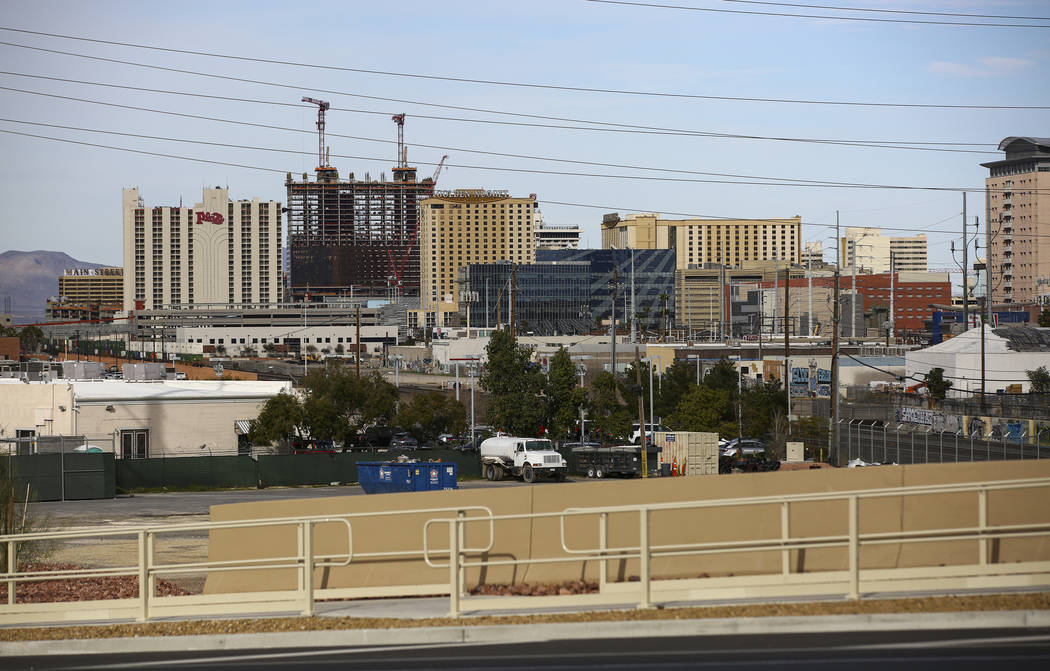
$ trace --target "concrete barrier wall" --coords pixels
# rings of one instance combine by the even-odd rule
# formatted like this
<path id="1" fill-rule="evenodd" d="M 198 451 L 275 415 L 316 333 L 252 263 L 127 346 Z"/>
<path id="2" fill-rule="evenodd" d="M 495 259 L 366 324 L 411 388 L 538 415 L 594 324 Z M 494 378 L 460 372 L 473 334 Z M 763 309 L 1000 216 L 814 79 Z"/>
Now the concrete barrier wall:
<path id="1" fill-rule="evenodd" d="M 495 515 L 561 511 L 572 508 L 858 490 L 1050 476 L 1050 462 L 987 462 L 750 474 L 501 487 L 442 492 L 345 497 L 216 506 L 211 511 L 212 521 L 487 505 Z M 652 514 L 652 542 L 657 545 L 780 537 L 780 504 L 727 509 L 658 511 Z M 861 502 L 860 525 L 861 533 L 974 526 L 977 522 L 976 494 L 948 494 L 901 499 L 897 497 Z M 345 568 L 318 569 L 316 577 L 318 587 L 354 587 L 448 582 L 447 569 L 429 568 L 420 559 L 360 560 Z M 977 563 L 977 541 L 953 541 L 906 545 L 890 544 L 862 549 L 861 568 L 887 568 Z M 494 548 L 483 557 L 490 559 L 568 557 L 561 549 L 559 526 L 555 519 L 497 521 Z M 660 558 L 652 562 L 655 577 L 686 577 L 780 572 L 780 552 Z M 212 561 L 294 555 L 296 549 L 295 530 L 288 526 L 280 531 L 257 529 L 212 531 L 209 555 Z M 395 518 L 376 517 L 353 521 L 355 553 L 419 548 L 424 521 L 441 515 L 422 514 Z M 598 563 L 568 562 L 467 571 L 467 585 L 551 582 L 598 577 Z M 991 492 L 988 498 L 989 522 L 995 524 L 1050 521 L 1050 487 L 1017 492 Z M 847 533 L 847 508 L 844 501 L 803 503 L 790 506 L 792 535 L 808 537 Z M 208 577 L 206 592 L 229 592 L 295 588 L 294 570 L 219 573 Z M 1041 539 L 1010 539 L 990 544 L 995 562 L 1050 560 L 1050 543 Z M 836 570 L 848 567 L 845 548 L 792 551 L 792 571 Z M 586 549 L 598 546 L 598 516 L 569 520 L 565 536 L 570 548 Z M 637 545 L 638 513 L 610 514 L 609 547 Z M 331 525 L 318 527 L 316 547 L 319 553 L 346 552 L 346 530 Z M 637 560 L 610 560 L 610 580 L 624 580 L 638 573 Z M 472 524 L 466 531 L 466 546 L 479 547 L 488 544 L 488 525 Z M 448 526 L 432 525 L 431 548 L 447 548 Z"/>

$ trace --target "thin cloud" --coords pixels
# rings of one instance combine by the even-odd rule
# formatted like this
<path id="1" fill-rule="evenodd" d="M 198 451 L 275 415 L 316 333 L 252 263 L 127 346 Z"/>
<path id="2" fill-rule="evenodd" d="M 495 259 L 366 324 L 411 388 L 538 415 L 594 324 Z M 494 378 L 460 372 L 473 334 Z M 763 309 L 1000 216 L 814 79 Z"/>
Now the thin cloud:
<path id="1" fill-rule="evenodd" d="M 933 61 L 926 66 L 927 71 L 937 74 L 956 76 L 975 77 L 985 77 L 999 75 L 1029 67 L 1035 64 L 1032 60 L 1022 58 L 991 56 L 978 58 L 975 64 L 969 64 L 944 61 Z"/>

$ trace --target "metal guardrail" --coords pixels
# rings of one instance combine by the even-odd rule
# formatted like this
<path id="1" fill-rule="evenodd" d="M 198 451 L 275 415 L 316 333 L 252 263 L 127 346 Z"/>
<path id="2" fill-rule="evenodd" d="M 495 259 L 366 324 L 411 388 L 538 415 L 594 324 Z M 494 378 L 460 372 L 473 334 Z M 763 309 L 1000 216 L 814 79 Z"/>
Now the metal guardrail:
<path id="1" fill-rule="evenodd" d="M 553 512 L 495 515 L 484 505 L 122 529 L 99 529 L 1 536 L 8 549 L 8 566 L 0 581 L 8 585 L 8 604 L 0 606 L 0 624 L 129 618 L 142 621 L 161 616 L 203 616 L 297 611 L 305 615 L 314 615 L 316 600 L 381 596 L 449 595 L 451 616 L 458 617 L 466 610 L 495 610 L 553 606 L 594 606 L 635 603 L 638 607 L 694 599 L 837 595 L 857 600 L 864 592 L 1050 585 L 1050 560 L 998 563 L 989 546 L 997 539 L 1050 536 L 1050 522 L 991 525 L 988 518 L 989 493 L 1050 488 L 1050 478 L 1028 479 L 789 495 L 567 509 Z M 289 556 L 159 565 L 153 561 L 157 537 L 169 533 L 295 525 L 298 551 Z M 599 593 L 541 597 L 467 597 L 465 571 L 498 567 L 594 562 L 600 566 Z M 780 507 L 780 531 L 769 538 L 653 544 L 652 533 L 660 512 L 763 507 Z M 119 536 L 131 534 L 138 536 L 138 561 L 135 566 L 65 571 L 16 572 L 16 544 L 27 541 Z M 860 533 L 860 515 L 864 501 L 968 493 L 976 497 L 977 523 L 959 527 Z M 155 596 L 157 575 L 294 568 L 298 576 L 296 589 L 186 596 Z M 392 558 L 421 560 L 428 567 L 448 570 L 447 582 L 371 587 L 316 587 L 314 569 L 350 565 L 356 561 L 387 561 Z M 18 604 L 15 598 L 18 582 L 115 575 L 138 575 L 140 590 L 137 598 L 107 601 Z M 754 575 L 653 579 L 653 561 L 668 557 L 703 556 L 776 551 L 781 556 L 780 570 Z M 966 540 L 976 543 L 973 561 L 955 565 L 860 569 L 861 549 L 880 545 L 925 543 Z M 547 519 L 559 524 L 560 556 L 490 559 L 499 522 Z M 423 516 L 419 546 L 404 550 L 362 552 L 354 546 L 353 524 L 360 519 Z M 840 502 L 847 508 L 847 532 L 815 536 L 794 536 L 790 525 L 792 505 L 818 502 Z M 843 548 L 847 554 L 846 570 L 792 571 L 791 552 L 816 548 Z M 315 553 L 316 527 L 327 524 L 346 525 L 346 549 L 333 554 Z M 566 538 L 566 519 L 596 519 L 598 547 L 571 547 Z M 638 545 L 609 546 L 609 516 L 636 515 Z M 638 582 L 608 580 L 608 563 L 638 560 Z M 485 525 L 489 541 L 479 547 L 466 546 L 467 525 Z M 448 547 L 432 547 L 430 535 L 437 524 L 448 524 Z"/>

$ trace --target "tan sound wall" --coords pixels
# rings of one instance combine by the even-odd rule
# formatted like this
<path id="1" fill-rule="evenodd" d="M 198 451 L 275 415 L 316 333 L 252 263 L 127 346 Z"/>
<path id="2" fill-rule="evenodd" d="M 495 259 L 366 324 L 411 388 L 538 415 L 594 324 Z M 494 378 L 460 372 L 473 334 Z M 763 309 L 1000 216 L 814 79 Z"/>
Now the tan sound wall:
<path id="1" fill-rule="evenodd" d="M 654 479 L 495 487 L 453 491 L 341 497 L 213 506 L 210 514 L 213 521 L 454 507 L 487 506 L 496 515 L 563 511 L 572 508 L 859 490 L 1050 476 L 1050 461 L 895 466 Z M 651 522 L 653 545 L 780 538 L 780 504 L 744 507 L 653 512 Z M 969 527 L 977 524 L 977 495 L 969 493 L 862 501 L 860 508 L 860 531 L 867 532 Z M 317 587 L 357 587 L 448 582 L 448 570 L 427 567 L 421 559 L 356 560 L 348 567 L 317 569 Z M 977 541 L 947 541 L 933 543 L 873 546 L 862 549 L 861 568 L 887 568 L 978 563 Z M 561 548 L 561 533 L 557 519 L 497 521 L 493 549 L 484 557 L 495 560 L 569 556 Z M 780 572 L 781 563 L 779 551 L 655 559 L 654 576 L 687 577 Z M 213 561 L 295 555 L 296 531 L 290 527 L 212 531 L 208 554 Z M 399 517 L 373 517 L 352 521 L 354 553 L 415 549 L 421 545 L 423 522 L 454 513 L 422 513 Z M 597 563 L 564 562 L 528 566 L 505 566 L 467 571 L 467 585 L 557 582 L 582 578 L 597 580 Z M 989 524 L 1050 522 L 1050 486 L 1022 491 L 988 493 Z M 794 537 L 847 533 L 847 509 L 844 501 L 793 504 L 790 509 L 790 525 Z M 294 569 L 214 573 L 207 578 L 206 593 L 296 588 Z M 1050 541 L 1037 538 L 991 542 L 992 562 L 1050 560 Z M 792 552 L 792 571 L 845 570 L 848 556 L 842 547 Z M 598 547 L 598 516 L 570 519 L 566 524 L 565 540 L 572 550 Z M 609 547 L 638 544 L 638 513 L 615 513 L 609 519 Z M 328 523 L 317 527 L 317 554 L 346 552 L 346 527 Z M 609 561 L 610 580 L 624 580 L 638 573 L 637 560 Z M 488 544 L 488 523 L 467 524 L 466 546 L 479 547 Z M 431 524 L 430 547 L 448 549 L 448 525 Z M 448 559 L 435 555 L 436 564 Z"/>

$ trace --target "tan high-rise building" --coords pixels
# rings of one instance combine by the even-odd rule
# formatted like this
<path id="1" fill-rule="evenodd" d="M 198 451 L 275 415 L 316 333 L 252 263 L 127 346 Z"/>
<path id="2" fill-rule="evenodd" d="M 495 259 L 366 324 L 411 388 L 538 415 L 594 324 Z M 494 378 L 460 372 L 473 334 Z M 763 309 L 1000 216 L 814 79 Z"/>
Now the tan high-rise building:
<path id="1" fill-rule="evenodd" d="M 535 256 L 534 225 L 535 195 L 524 198 L 511 197 L 504 191 L 492 191 L 481 189 L 457 189 L 453 191 L 440 191 L 420 202 L 421 288 L 421 310 L 428 325 L 446 326 L 448 316 L 458 312 L 458 287 L 456 282 L 460 268 L 468 264 L 504 261 L 521 264 L 533 263 Z"/>
<path id="2" fill-rule="evenodd" d="M 883 235 L 882 229 L 871 227 L 847 227 L 844 231 L 841 248 L 841 267 L 843 273 L 851 273 L 856 262 L 856 272 L 864 274 L 880 274 L 890 272 L 892 259 L 893 268 L 899 272 L 926 272 L 928 267 L 928 247 L 926 235 L 890 237 Z"/>
<path id="3" fill-rule="evenodd" d="M 204 188 L 201 202 L 192 207 L 174 206 L 146 207 L 136 187 L 123 190 L 124 309 L 190 308 L 196 306 L 271 304 L 282 301 L 282 266 L 281 203 L 273 201 L 229 200 L 228 188 Z"/>
<path id="4" fill-rule="evenodd" d="M 999 149 L 1005 152 L 1005 159 L 982 164 L 991 174 L 986 180 L 987 198 L 986 222 L 990 228 L 989 289 L 993 303 L 1025 303 L 1038 301 L 1042 296 L 1050 295 L 1050 138 L 1009 137 L 1000 142 Z"/>
<path id="5" fill-rule="evenodd" d="M 58 278 L 58 290 L 60 300 L 83 303 L 87 302 L 121 304 L 123 295 L 123 268 L 117 267 L 102 267 L 92 269 L 72 268 L 64 270 L 63 275 Z"/>
<path id="6" fill-rule="evenodd" d="M 699 268 L 704 264 L 717 263 L 734 266 L 751 261 L 786 260 L 799 263 L 801 250 L 801 218 L 752 220 L 720 220 L 698 219 L 674 220 L 660 219 L 657 214 L 631 214 L 621 219 L 617 213 L 603 216 L 602 231 L 602 247 L 606 249 L 673 249 L 676 253 L 676 265 L 678 269 Z"/>

